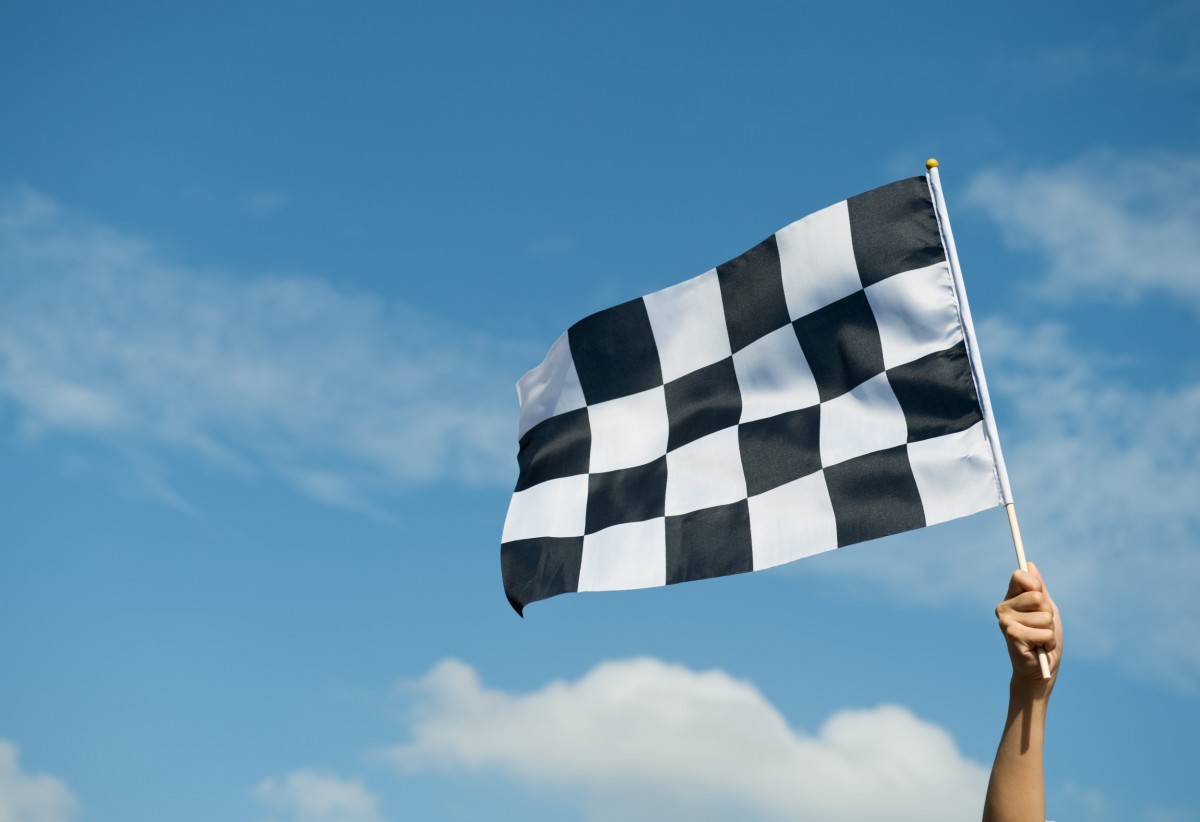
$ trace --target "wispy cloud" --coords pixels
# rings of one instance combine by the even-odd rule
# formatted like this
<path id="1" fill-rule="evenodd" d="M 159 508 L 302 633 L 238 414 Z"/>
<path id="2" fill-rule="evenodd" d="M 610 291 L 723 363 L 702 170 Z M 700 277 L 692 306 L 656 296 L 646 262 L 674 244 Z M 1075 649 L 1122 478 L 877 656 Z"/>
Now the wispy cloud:
<path id="1" fill-rule="evenodd" d="M 1029 328 L 993 319 L 980 325 L 979 334 L 986 353 L 990 388 L 1010 412 L 1001 422 L 1001 433 L 1023 531 L 1031 558 L 1040 563 L 1063 607 L 1068 629 L 1068 653 L 1107 658 L 1139 677 L 1150 677 L 1187 693 L 1200 688 L 1200 646 L 1190 638 L 1200 635 L 1200 616 L 1193 606 L 1194 592 L 1200 588 L 1200 505 L 1200 383 L 1149 389 L 1127 384 L 1096 358 L 1072 343 L 1062 327 L 1050 324 Z M 977 544 L 978 524 L 940 526 L 920 535 L 923 550 L 909 551 L 893 545 L 849 550 L 834 561 L 816 564 L 825 573 L 870 577 L 906 600 L 987 602 L 1003 594 L 1003 585 L 980 568 L 1002 561 L 1006 567 L 1014 564 L 1003 515 L 995 514 L 990 545 Z M 1136 594 L 1134 613 L 1112 606 Z"/>
<path id="2" fill-rule="evenodd" d="M 1021 171 L 992 169 L 975 176 L 968 189 L 967 201 L 983 208 L 1000 226 L 1009 245 L 1039 254 L 1048 263 L 1041 292 L 1055 298 L 1079 297 L 1130 302 L 1151 294 L 1183 301 L 1200 314 L 1200 157 L 1166 154 L 1125 155 L 1102 150 L 1062 166 Z"/>
<path id="3" fill-rule="evenodd" d="M 1031 330 L 995 321 L 981 329 L 996 350 L 996 384 L 1018 416 L 1010 460 L 1015 486 L 1021 489 L 1023 517 L 1042 539 L 1055 545 L 1054 562 L 1063 569 L 1060 587 L 1071 596 L 1074 610 L 1073 631 L 1083 648 L 1114 658 L 1136 674 L 1157 676 L 1179 688 L 1193 692 L 1200 684 L 1200 645 L 1187 638 L 1200 635 L 1200 619 L 1191 602 L 1200 584 L 1200 557 L 1194 549 L 1200 534 L 1200 404 L 1200 384 L 1190 383 L 1153 389 L 1126 384 L 1069 342 L 1063 330 L 1050 324 Z M 1115 612 L 1109 604 L 1127 598 L 1130 592 L 1138 591 L 1142 612 L 1133 617 Z"/>
<path id="4" fill-rule="evenodd" d="M 307 276 L 239 276 L 173 265 L 144 240 L 79 216 L 33 190 L 0 193 L 0 408 L 7 406 L 25 437 L 80 436 L 102 441 L 143 466 L 161 462 L 150 455 L 185 454 L 216 469 L 251 476 L 262 470 L 277 475 L 322 502 L 372 510 L 374 496 L 410 484 L 449 480 L 467 483 L 508 482 L 514 470 L 515 377 L 539 355 L 525 346 L 481 335 L 408 307 Z"/>
<path id="5" fill-rule="evenodd" d="M 0 820 L 15 822 L 66 822 L 77 815 L 78 803 L 72 792 L 62 780 L 44 773 L 33 774 L 28 772 L 21 766 L 18 747 L 8 740 L 0 739 Z"/>
<path id="6" fill-rule="evenodd" d="M 533 255 L 539 257 L 560 257 L 571 253 L 575 248 L 575 242 L 571 237 L 560 235 L 552 235 L 538 238 L 530 244 L 530 250 Z"/>
<path id="7" fill-rule="evenodd" d="M 1187 639 L 1200 633 L 1200 620 L 1190 602 L 1200 582 L 1200 557 L 1193 551 L 1200 532 L 1200 384 L 1184 380 L 1154 388 L 1129 384 L 1108 363 L 1072 341 L 1064 327 L 1053 323 L 1025 327 L 995 319 L 981 327 L 993 388 L 1016 416 L 1003 421 L 1007 455 L 1023 523 L 1050 549 L 1058 589 L 1071 601 L 1074 646 L 1086 654 L 1111 657 L 1137 676 L 1156 678 L 1188 693 L 1200 689 L 1200 645 Z M 1040 253 L 1047 265 L 1038 287 L 1047 297 L 1136 301 L 1153 295 L 1176 301 L 1200 312 L 1200 157 L 1159 153 L 1123 155 L 1101 150 L 1059 167 L 1010 174 L 995 170 L 983 173 L 971 184 L 970 197 L 997 221 L 1010 245 Z M 1130 591 L 1141 591 L 1141 608 L 1133 618 L 1113 612 L 1106 603 L 1127 599 Z"/>
<path id="8" fill-rule="evenodd" d="M 1200 556 L 1193 549 L 1200 536 L 1200 384 L 1185 378 L 1155 387 L 1132 384 L 1113 363 L 1077 342 L 1062 322 L 1022 324 L 994 318 L 981 324 L 979 334 L 986 355 L 990 385 L 1006 414 L 999 422 L 1028 550 L 1039 560 L 1064 608 L 1068 629 L 1068 653 L 1109 659 L 1138 678 L 1152 679 L 1188 694 L 1200 690 L 1200 645 L 1189 639 L 1200 633 L 1200 618 L 1191 603 L 1200 582 Z M 1131 303 L 1150 296 L 1166 297 L 1200 310 L 1200 158 L 1162 154 L 1124 156 L 1098 151 L 1060 167 L 1016 173 L 989 170 L 973 180 L 968 198 L 994 218 L 1010 245 L 1040 253 L 1047 265 L 1034 287 L 1053 298 L 1105 299 Z M 866 547 L 816 567 L 833 574 L 871 577 L 903 599 L 986 602 L 1003 591 L 985 587 L 998 557 L 1012 563 L 1002 516 L 983 547 L 978 525 L 950 524 L 921 537 L 923 550 L 909 552 Z M 1110 606 L 1127 600 L 1136 591 L 1139 605 L 1133 615 Z"/>
<path id="9" fill-rule="evenodd" d="M 264 219 L 278 214 L 290 206 L 293 198 L 283 191 L 267 188 L 257 188 L 234 192 L 215 190 L 211 187 L 200 185 L 189 185 L 179 193 L 184 203 L 198 208 L 208 215 L 214 217 Z"/>
<path id="10" fill-rule="evenodd" d="M 345 779 L 332 775 L 310 770 L 297 770 L 282 778 L 270 777 L 261 781 L 254 790 L 255 797 L 272 810 L 285 815 L 281 818 L 291 822 L 382 822 L 378 800 L 358 779 Z"/>
<path id="11" fill-rule="evenodd" d="M 1055 90 L 1117 76 L 1121 82 L 1133 81 L 1152 86 L 1194 85 L 1200 80 L 1200 6 L 1189 0 L 1179 0 L 1147 7 L 1138 7 L 1134 22 L 1112 18 L 1097 22 L 1081 39 L 1031 53 L 1008 48 L 999 59 L 1008 75 L 1023 78 L 1037 91 Z"/>
<path id="12" fill-rule="evenodd" d="M 855 820 L 959 820 L 979 815 L 987 779 L 986 768 L 962 756 L 948 732 L 895 705 L 835 712 L 814 735 L 792 728 L 756 688 L 719 670 L 698 672 L 650 658 L 605 662 L 574 682 L 555 681 L 529 693 L 509 693 L 485 686 L 474 669 L 461 661 L 445 660 L 404 690 L 412 702 L 411 740 L 385 753 L 404 772 L 499 773 L 534 788 L 555 790 L 578 800 L 586 813 L 597 819 L 728 818 Z"/>
<path id="13" fill-rule="evenodd" d="M 265 190 L 258 190 L 245 193 L 239 200 L 239 204 L 248 216 L 255 217 L 264 217 L 276 213 L 288 205 L 289 199 L 287 195 L 279 191 Z"/>

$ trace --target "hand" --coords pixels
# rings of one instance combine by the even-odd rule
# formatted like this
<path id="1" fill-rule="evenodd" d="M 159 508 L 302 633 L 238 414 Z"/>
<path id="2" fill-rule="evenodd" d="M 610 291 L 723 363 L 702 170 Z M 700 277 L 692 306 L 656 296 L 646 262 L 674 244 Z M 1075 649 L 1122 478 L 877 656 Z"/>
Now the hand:
<path id="1" fill-rule="evenodd" d="M 1028 571 L 1016 570 L 1011 578 L 1006 599 L 995 608 L 999 626 L 1006 639 L 1013 670 L 1012 686 L 1029 689 L 1039 696 L 1048 696 L 1057 676 L 1063 645 L 1062 621 L 1058 609 L 1051 597 L 1039 572 L 1033 563 L 1028 563 Z M 1037 653 L 1039 647 L 1048 655 L 1052 677 L 1047 681 L 1042 678 Z"/>

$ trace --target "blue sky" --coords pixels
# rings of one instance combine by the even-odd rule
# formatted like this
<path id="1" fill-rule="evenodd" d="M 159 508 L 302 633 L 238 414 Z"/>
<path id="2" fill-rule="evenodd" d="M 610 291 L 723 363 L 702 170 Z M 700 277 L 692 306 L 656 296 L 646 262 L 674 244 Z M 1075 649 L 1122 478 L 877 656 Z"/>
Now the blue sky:
<path id="1" fill-rule="evenodd" d="M 1030 557 L 1040 564 L 1065 615 L 1068 651 L 1050 715 L 1047 779 L 1051 818 L 1159 822 L 1200 819 L 1194 747 L 1200 724 L 1200 554 L 1200 152 L 1200 7 L 1195 2 L 971 7 L 960 4 L 391 4 L 5 3 L 0 16 L 0 670 L 0 817 L 24 820 L 293 820 L 714 818 L 963 819 L 976 813 L 1003 715 L 1008 664 L 992 613 L 1014 561 L 999 510 L 751 575 L 655 590 L 561 597 L 514 616 L 499 585 L 499 536 L 515 471 L 516 380 L 576 318 L 706 271 L 810 211 L 922 169 L 925 157 L 938 156 Z"/>

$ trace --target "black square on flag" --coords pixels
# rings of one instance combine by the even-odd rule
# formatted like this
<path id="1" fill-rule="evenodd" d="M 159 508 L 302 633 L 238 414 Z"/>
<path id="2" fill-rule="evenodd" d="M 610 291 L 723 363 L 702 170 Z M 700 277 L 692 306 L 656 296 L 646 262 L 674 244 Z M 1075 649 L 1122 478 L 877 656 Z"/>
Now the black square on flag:
<path id="1" fill-rule="evenodd" d="M 787 308 L 776 237 L 772 236 L 740 256 L 718 267 L 717 271 L 731 349 L 734 353 L 771 332 L 786 325 L 790 319 Z"/>
<path id="2" fill-rule="evenodd" d="M 706 508 L 688 514 L 666 517 L 666 580 L 668 584 L 751 571 L 753 566 L 748 502 L 743 500 L 730 504 Z"/>
<path id="3" fill-rule="evenodd" d="M 625 396 L 662 385 L 663 381 L 658 351 L 644 301 L 639 298 L 591 315 L 574 324 L 568 331 L 570 350 L 586 402 L 590 405 Z"/>
<path id="4" fill-rule="evenodd" d="M 588 473 L 591 444 L 591 432 L 587 408 L 582 408 L 549 418 L 536 425 L 521 438 L 518 455 L 519 473 L 516 491 L 520 491 L 548 480 Z"/>
<path id="5" fill-rule="evenodd" d="M 821 469 L 820 442 L 820 406 L 813 406 L 742 424 L 739 428 L 739 443 L 748 492 L 753 497 Z"/>
<path id="6" fill-rule="evenodd" d="M 983 419 L 964 342 L 960 342 L 954 346 L 943 351 L 927 355 L 907 364 L 889 369 L 887 378 L 904 413 L 908 428 L 908 443 L 966 430 Z"/>
<path id="7" fill-rule="evenodd" d="M 667 481 L 667 460 L 665 456 L 644 465 L 590 475 L 585 526 L 585 533 L 591 534 L 615 524 L 643 521 L 664 515 Z"/>
<path id="8" fill-rule="evenodd" d="M 865 287 L 898 273 L 928 266 L 946 259 L 928 185 L 924 177 L 916 177 L 894 183 L 850 198 L 846 201 L 850 220 L 852 244 L 861 282 Z"/>
<path id="9" fill-rule="evenodd" d="M 795 332 L 816 382 L 821 402 L 835 398 L 884 371 L 882 345 L 877 323 L 865 293 L 858 291 L 823 307 L 793 322 Z"/>
<path id="10" fill-rule="evenodd" d="M 732 357 L 728 357 L 666 384 L 665 397 L 669 423 L 668 450 L 672 450 L 716 431 L 737 425 L 742 411 L 741 396 Z"/>
<path id="11" fill-rule="evenodd" d="M 507 599 L 520 615 L 525 604 L 565 593 L 577 591 L 582 558 L 583 540 L 582 536 L 565 538 L 544 537 L 519 540 L 503 543 L 501 547 L 501 560 L 502 576 L 505 581 Z"/>
<path id="12" fill-rule="evenodd" d="M 926 526 L 926 522 L 919 492 L 908 458 L 906 446 L 902 445 L 863 455 L 824 469 L 825 477 L 835 515 L 839 547 Z"/>

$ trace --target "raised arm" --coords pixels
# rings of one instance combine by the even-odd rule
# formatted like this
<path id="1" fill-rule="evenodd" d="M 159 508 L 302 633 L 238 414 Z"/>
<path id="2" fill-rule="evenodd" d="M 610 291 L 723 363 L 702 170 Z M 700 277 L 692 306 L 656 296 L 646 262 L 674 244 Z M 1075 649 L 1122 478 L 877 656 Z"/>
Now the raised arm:
<path id="1" fill-rule="evenodd" d="M 1045 799 L 1043 761 L 1044 728 L 1049 698 L 1057 678 L 1063 643 L 1061 618 L 1040 574 L 1033 564 L 1029 562 L 1029 571 L 1016 571 L 1011 578 L 1006 599 L 996 609 L 999 626 L 1005 637 L 1012 665 L 1008 714 L 992 770 L 983 813 L 984 822 L 1043 822 L 1045 818 Z M 1052 676 L 1048 681 L 1042 678 L 1037 655 L 1038 646 L 1048 653 Z"/>

